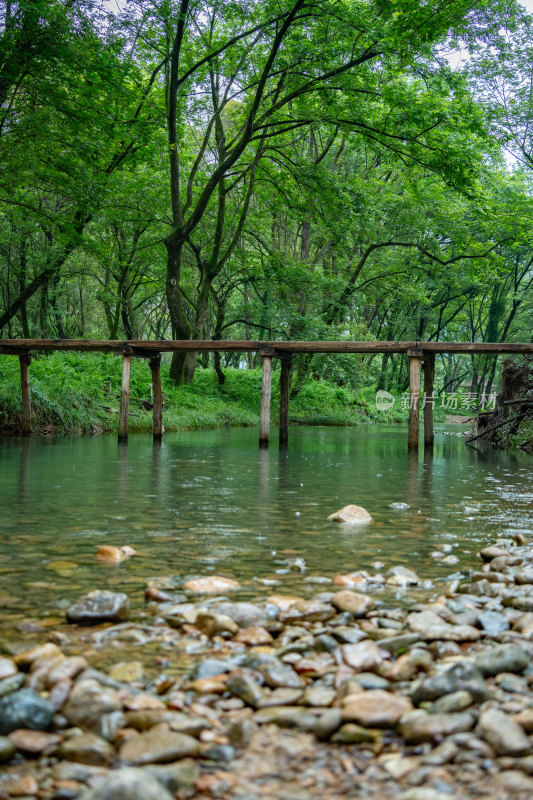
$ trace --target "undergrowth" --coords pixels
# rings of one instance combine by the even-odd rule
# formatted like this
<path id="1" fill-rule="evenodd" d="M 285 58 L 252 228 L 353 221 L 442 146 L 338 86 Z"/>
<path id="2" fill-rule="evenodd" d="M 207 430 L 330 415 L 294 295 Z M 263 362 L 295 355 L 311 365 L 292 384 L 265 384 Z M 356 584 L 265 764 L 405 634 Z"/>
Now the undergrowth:
<path id="1" fill-rule="evenodd" d="M 118 426 L 122 359 L 112 354 L 84 354 L 72 352 L 54 353 L 35 356 L 30 367 L 32 406 L 32 428 L 35 432 L 65 434 L 116 430 Z M 227 426 L 248 426 L 258 424 L 261 389 L 261 370 L 226 369 L 225 385 L 218 384 L 214 370 L 198 368 L 192 385 L 177 387 L 169 380 L 168 361 L 162 363 L 163 413 L 165 430 L 172 431 Z M 375 390 L 369 389 L 362 392 L 323 381 L 308 379 L 290 405 L 290 422 L 304 424 L 352 425 L 361 422 L 406 422 L 406 412 L 398 405 L 386 411 L 377 411 L 375 404 Z M 147 362 L 140 359 L 132 359 L 129 431 L 134 432 L 148 432 L 152 429 L 151 392 L 151 375 Z M 18 359 L 4 356 L 0 360 L 0 427 L 5 432 L 17 432 L 21 410 L 21 398 Z M 274 370 L 272 382 L 272 421 L 276 422 L 279 406 L 279 370 Z"/>

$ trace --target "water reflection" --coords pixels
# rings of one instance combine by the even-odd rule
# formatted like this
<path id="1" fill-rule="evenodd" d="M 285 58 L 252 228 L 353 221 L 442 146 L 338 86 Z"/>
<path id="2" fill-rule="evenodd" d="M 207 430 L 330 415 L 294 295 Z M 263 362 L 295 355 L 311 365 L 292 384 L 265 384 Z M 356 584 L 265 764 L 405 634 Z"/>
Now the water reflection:
<path id="1" fill-rule="evenodd" d="M 39 613 L 85 590 L 108 585 L 141 595 L 146 577 L 157 575 L 188 575 L 215 572 L 241 579 L 250 595 L 263 591 L 261 581 L 279 580 L 284 591 L 313 591 L 306 579 L 370 567 L 377 558 L 388 566 L 405 562 L 425 577 L 439 578 L 451 571 L 428 556 L 443 543 L 450 543 L 463 566 L 473 566 L 475 552 L 484 543 L 522 531 L 533 534 L 531 457 L 523 453 L 488 453 L 468 448 L 452 430 L 437 433 L 434 450 L 406 456 L 406 431 L 395 427 L 363 427 L 355 428 L 294 428 L 288 450 L 258 450 L 255 430 L 195 432 L 165 436 L 163 443 L 154 444 L 151 436 L 131 436 L 127 446 L 118 446 L 115 438 L 38 440 L 18 439 L 0 441 L 0 566 L 2 573 L 2 593 L 16 598 L 21 608 Z M 326 522 L 328 515 L 350 502 L 366 507 L 373 516 L 372 525 L 351 529 Z M 132 546 L 142 554 L 117 568 L 95 561 L 96 548 L 103 543 Z M 307 568 L 302 572 L 279 572 L 287 558 L 302 558 Z M 406 512 L 388 506 L 397 500 L 410 504 Z"/>

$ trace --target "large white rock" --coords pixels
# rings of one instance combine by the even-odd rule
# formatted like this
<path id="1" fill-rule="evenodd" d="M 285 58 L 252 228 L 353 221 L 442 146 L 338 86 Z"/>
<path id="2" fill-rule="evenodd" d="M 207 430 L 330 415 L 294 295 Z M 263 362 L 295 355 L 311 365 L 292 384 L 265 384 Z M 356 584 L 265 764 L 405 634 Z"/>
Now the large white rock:
<path id="1" fill-rule="evenodd" d="M 351 504 L 344 507 L 338 511 L 328 516 L 328 521 L 332 521 L 351 524 L 362 524 L 371 522 L 373 517 L 362 507 L 352 504 Z"/>

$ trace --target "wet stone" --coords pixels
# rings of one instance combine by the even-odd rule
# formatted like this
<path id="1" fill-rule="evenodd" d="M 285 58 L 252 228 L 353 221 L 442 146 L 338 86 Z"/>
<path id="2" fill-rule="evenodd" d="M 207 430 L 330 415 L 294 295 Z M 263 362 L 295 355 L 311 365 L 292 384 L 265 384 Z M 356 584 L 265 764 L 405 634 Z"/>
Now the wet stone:
<path id="1" fill-rule="evenodd" d="M 256 670 L 262 675 L 267 686 L 272 688 L 281 687 L 291 688 L 295 689 L 300 688 L 304 685 L 302 680 L 296 672 L 290 666 L 280 663 L 273 662 L 259 665 Z"/>
<path id="2" fill-rule="evenodd" d="M 340 649 L 345 663 L 357 671 L 371 671 L 379 667 L 383 660 L 383 654 L 380 648 L 375 642 L 369 640 L 365 640 L 358 643 L 342 645 Z"/>
<path id="3" fill-rule="evenodd" d="M 25 681 L 25 677 L 23 673 L 17 673 L 11 677 L 3 679 L 0 683 L 0 698 L 4 697 L 18 690 L 23 686 Z"/>
<path id="4" fill-rule="evenodd" d="M 306 689 L 300 701 L 301 704 L 310 706 L 325 707 L 330 706 L 336 698 L 336 691 L 331 688 L 317 684 L 316 684 Z"/>
<path id="5" fill-rule="evenodd" d="M 401 717 L 413 710 L 412 702 L 406 697 L 377 689 L 363 692 L 355 695 L 349 695 L 343 700 L 342 713 L 345 722 L 354 722 L 364 727 L 379 728 L 392 728 L 397 724 Z"/>
<path id="6" fill-rule="evenodd" d="M 475 725 L 475 718 L 473 714 L 466 712 L 447 714 L 429 714 L 422 711 L 413 711 L 402 718 L 400 722 L 400 733 L 408 744 L 415 744 L 450 735 L 457 732 L 470 730 Z"/>
<path id="7" fill-rule="evenodd" d="M 163 723 L 136 737 L 129 740 L 120 748 L 119 755 L 122 761 L 138 766 L 144 764 L 173 762 L 185 757 L 198 755 L 200 746 L 197 740 L 185 734 L 172 731 Z"/>
<path id="8" fill-rule="evenodd" d="M 55 710 L 50 702 L 32 689 L 21 689 L 6 696 L 0 700 L 0 734 L 4 735 L 20 728 L 25 728 L 33 730 L 47 730 L 51 725 Z"/>
<path id="9" fill-rule="evenodd" d="M 440 697 L 460 691 L 467 691 L 477 700 L 482 700 L 486 698 L 488 693 L 483 677 L 482 672 L 470 663 L 458 663 L 441 673 L 427 678 L 416 685 L 412 693 L 413 702 L 417 705 L 423 702 L 436 700 Z"/>
<path id="10" fill-rule="evenodd" d="M 510 627 L 510 622 L 504 615 L 498 612 L 490 611 L 481 611 L 478 616 L 478 622 L 485 633 L 493 636 L 509 629 Z"/>
<path id="11" fill-rule="evenodd" d="M 96 766 L 103 766 L 108 764 L 112 761 L 114 754 L 114 748 L 104 739 L 91 733 L 83 733 L 83 734 L 69 738 L 62 743 L 58 752 L 59 757 L 63 758 L 69 761 L 73 761 Z"/>
<path id="12" fill-rule="evenodd" d="M 121 593 L 116 593 L 105 590 L 95 590 L 79 600 L 66 611 L 67 621 L 71 623 L 86 626 L 96 625 L 105 622 L 121 622 L 129 619 L 130 605 L 128 595 Z"/>
<path id="13" fill-rule="evenodd" d="M 118 771 L 110 773 L 93 788 L 81 795 L 80 800 L 174 800 L 174 796 L 154 777 L 145 770 L 121 767 Z"/>
<path id="14" fill-rule="evenodd" d="M 353 723 L 344 723 L 332 737 L 332 741 L 341 744 L 354 744 L 373 743 L 376 739 L 376 732 Z"/>
<path id="15" fill-rule="evenodd" d="M 82 679 L 74 685 L 67 702 L 61 711 L 71 724 L 90 729 L 96 728 L 103 715 L 121 709 L 121 703 L 116 690 L 103 686 L 97 681 L 93 679 Z"/>
<path id="16" fill-rule="evenodd" d="M 491 709 L 483 712 L 480 716 L 476 733 L 493 747 L 498 755 L 504 756 L 508 755 L 513 756 L 525 755 L 531 751 L 531 742 L 521 726 L 505 713 L 496 709 Z"/>
<path id="17" fill-rule="evenodd" d="M 7 761 L 15 754 L 17 748 L 13 742 L 8 738 L 0 735 L 0 763 Z"/>
<path id="18" fill-rule="evenodd" d="M 351 591 L 347 589 L 337 592 L 332 599 L 332 603 L 340 612 L 347 612 L 351 614 L 355 617 L 364 617 L 367 612 L 375 608 L 376 604 L 372 597 L 359 593 Z"/>
<path id="19" fill-rule="evenodd" d="M 331 521 L 348 524 L 362 524 L 371 522 L 372 518 L 366 509 L 357 505 L 351 504 L 344 507 L 338 511 L 329 515 L 327 519 Z"/>
<path id="20" fill-rule="evenodd" d="M 502 672 L 521 673 L 526 669 L 530 661 L 528 653 L 523 649 L 517 645 L 510 644 L 492 647 L 477 655 L 474 661 L 477 668 L 486 676 L 492 676 Z"/>
<path id="21" fill-rule="evenodd" d="M 474 698 L 470 692 L 462 690 L 460 690 L 450 694 L 444 695 L 434 702 L 430 710 L 433 713 L 452 713 L 461 711 L 471 706 L 474 702 Z"/>
<path id="22" fill-rule="evenodd" d="M 256 708 L 260 706 L 263 695 L 263 691 L 261 687 L 254 678 L 243 672 L 235 671 L 229 675 L 226 685 L 227 690 L 235 696 L 243 700 L 246 704 Z"/>
<path id="23" fill-rule="evenodd" d="M 386 583 L 390 585 L 402 587 L 413 585 L 416 585 L 421 581 L 414 571 L 406 567 L 400 565 L 390 568 L 385 574 Z"/>
<path id="24" fill-rule="evenodd" d="M 318 717 L 313 728 L 314 735 L 320 740 L 324 740 L 328 739 L 339 729 L 343 722 L 342 713 L 340 709 L 336 708 L 329 708 Z"/>
<path id="25" fill-rule="evenodd" d="M 335 610 L 331 605 L 312 600 L 300 600 L 292 605 L 287 611 L 280 612 L 279 617 L 280 621 L 287 623 L 312 622 L 321 622 L 326 621 L 335 616 Z"/>
<path id="26" fill-rule="evenodd" d="M 41 731 L 26 729 L 18 729 L 9 734 L 9 738 L 19 751 L 31 754 L 38 754 L 49 748 L 52 749 L 60 743 L 62 739 L 60 735 L 52 733 L 46 733 Z"/>

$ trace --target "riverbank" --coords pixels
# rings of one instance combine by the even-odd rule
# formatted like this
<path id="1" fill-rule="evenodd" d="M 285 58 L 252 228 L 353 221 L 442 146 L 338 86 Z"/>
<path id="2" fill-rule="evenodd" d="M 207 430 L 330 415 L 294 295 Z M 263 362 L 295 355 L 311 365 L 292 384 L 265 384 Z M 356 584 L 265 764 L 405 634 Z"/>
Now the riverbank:
<path id="1" fill-rule="evenodd" d="M 59 435 L 94 434 L 117 431 L 120 400 L 121 360 L 113 355 L 66 353 L 36 356 L 31 364 L 32 424 L 35 435 Z M 225 368 L 226 380 L 223 386 L 218 384 L 214 370 L 198 368 L 192 386 L 177 387 L 168 379 L 169 361 L 162 364 L 165 431 L 174 431 L 213 428 L 223 426 L 254 426 L 258 424 L 261 387 L 261 368 L 253 370 Z M 301 424 L 353 425 L 362 422 L 406 422 L 406 409 L 397 408 L 377 411 L 375 403 L 375 392 L 372 388 L 356 391 L 327 382 L 308 379 L 291 403 L 290 422 Z M 16 434 L 19 428 L 21 408 L 19 366 L 16 358 L 2 357 L 0 377 L 0 434 Z M 152 424 L 150 372 L 144 360 L 134 358 L 132 365 L 129 432 L 150 432 Z M 279 405 L 279 370 L 273 372 L 272 399 L 272 417 L 276 421 Z"/>
<path id="2" fill-rule="evenodd" d="M 494 799 L 530 797 L 533 791 L 533 546 L 523 535 L 483 548 L 472 568 L 434 586 L 404 566 L 321 579 L 312 597 L 276 593 L 254 600 L 241 599 L 250 588 L 214 575 L 181 583 L 170 576 L 146 582 L 144 606 L 131 605 L 127 594 L 98 590 L 66 608 L 64 619 L 46 617 L 19 622 L 17 639 L 3 639 L 0 660 L 0 795 L 48 800 L 170 800 L 242 799 L 313 800 L 372 797 L 408 800 L 447 800 L 450 796 Z M 134 554 L 110 549 L 99 554 L 116 566 Z"/>

